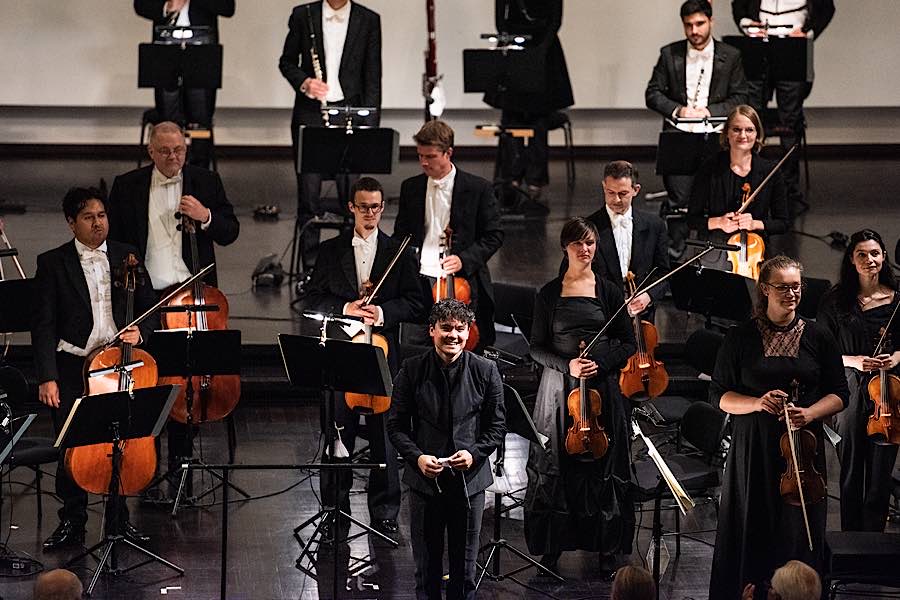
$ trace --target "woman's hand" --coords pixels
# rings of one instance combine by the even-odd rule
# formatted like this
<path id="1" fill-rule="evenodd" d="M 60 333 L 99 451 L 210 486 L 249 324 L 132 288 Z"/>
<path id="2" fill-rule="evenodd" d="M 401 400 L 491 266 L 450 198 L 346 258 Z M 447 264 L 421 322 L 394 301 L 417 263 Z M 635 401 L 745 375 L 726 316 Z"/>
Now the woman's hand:
<path id="1" fill-rule="evenodd" d="M 590 378 L 597 374 L 598 368 L 596 362 L 587 359 L 579 358 L 575 358 L 569 361 L 569 373 L 572 377 L 576 377 Z"/>
<path id="2" fill-rule="evenodd" d="M 814 421 L 815 419 L 810 408 L 797 407 L 792 403 L 788 405 L 787 410 L 792 429 L 798 429 L 804 427 Z"/>
<path id="3" fill-rule="evenodd" d="M 783 401 L 789 397 L 785 392 L 775 389 L 777 390 L 770 390 L 758 399 L 757 408 L 757 412 L 764 411 L 777 416 L 783 412 Z"/>

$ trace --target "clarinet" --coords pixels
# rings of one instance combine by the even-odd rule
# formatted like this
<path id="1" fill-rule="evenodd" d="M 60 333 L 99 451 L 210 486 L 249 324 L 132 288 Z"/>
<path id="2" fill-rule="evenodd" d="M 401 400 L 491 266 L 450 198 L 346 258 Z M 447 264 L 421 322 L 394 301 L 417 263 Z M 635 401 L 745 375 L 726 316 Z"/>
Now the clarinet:
<path id="1" fill-rule="evenodd" d="M 697 84 L 693 98 L 691 103 L 693 108 L 697 109 L 697 101 L 698 101 L 705 68 L 701 67 L 697 82 Z"/>
<path id="2" fill-rule="evenodd" d="M 306 8 L 311 45 L 310 48 L 311 59 L 315 78 L 324 81 L 321 65 L 316 48 L 316 38 L 314 24 L 311 13 L 310 5 L 307 5 Z M 329 117 L 327 109 L 327 100 L 323 97 L 320 101 L 320 108 L 325 128 L 330 126 Z"/>

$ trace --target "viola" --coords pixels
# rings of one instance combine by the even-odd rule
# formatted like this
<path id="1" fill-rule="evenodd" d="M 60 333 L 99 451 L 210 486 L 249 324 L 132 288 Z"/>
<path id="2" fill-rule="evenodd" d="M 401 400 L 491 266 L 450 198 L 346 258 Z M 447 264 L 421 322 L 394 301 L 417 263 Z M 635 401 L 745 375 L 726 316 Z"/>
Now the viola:
<path id="1" fill-rule="evenodd" d="M 871 377 L 867 385 L 868 393 L 874 404 L 874 411 L 869 417 L 867 423 L 867 434 L 871 437 L 880 437 L 890 443 L 896 444 L 900 442 L 900 377 L 880 368 L 878 375 Z M 880 330 L 880 340 L 872 356 L 877 356 L 882 353 L 883 348 L 891 346 L 889 330 L 892 321 L 897 312 L 897 307 L 887 325 Z"/>
<path id="2" fill-rule="evenodd" d="M 163 312 L 161 316 L 162 329 L 185 329 L 201 331 L 212 330 L 223 330 L 228 328 L 228 300 L 224 293 L 213 286 L 203 283 L 198 279 L 190 286 L 173 296 L 167 306 L 204 305 L 215 305 L 219 309 L 215 311 L 181 312 Z M 190 382 L 195 393 L 191 411 L 190 422 L 194 424 L 219 420 L 231 413 L 239 401 L 241 388 L 239 375 L 193 375 Z M 171 418 L 181 423 L 188 423 L 186 395 L 187 378 L 180 376 L 160 378 L 159 384 L 179 384 L 181 388 L 170 412 Z M 181 227 L 189 236 L 193 272 L 199 272 L 199 258 L 196 234 L 196 221 L 183 214 Z"/>
<path id="3" fill-rule="evenodd" d="M 658 345 L 658 332 L 654 325 L 648 321 L 642 320 L 639 315 L 635 315 L 632 319 L 636 342 L 637 350 L 628 360 L 625 366 L 620 370 L 619 385 L 622 392 L 627 398 L 638 399 L 656 398 L 664 392 L 668 385 L 669 379 L 664 363 L 655 359 L 654 351 Z M 629 271 L 626 276 L 627 290 L 629 296 L 633 297 L 636 291 L 636 287 L 634 274 Z"/>
<path id="4" fill-rule="evenodd" d="M 567 399 L 567 406 L 572 422 L 567 431 L 565 443 L 566 452 L 571 455 L 591 454 L 594 459 L 600 459 L 606 454 L 609 444 L 609 439 L 604 429 L 602 417 L 602 398 L 599 392 L 592 388 L 587 388 L 585 377 L 579 377 L 579 386 L 569 392 Z M 586 346 L 583 340 L 580 344 L 580 351 L 584 352 Z"/>
<path id="5" fill-rule="evenodd" d="M 151 387 L 157 385 L 157 365 L 152 356 L 144 350 L 133 348 L 131 344 L 122 342 L 120 346 L 102 347 L 91 353 L 87 359 L 84 366 L 85 395 L 91 395 Z M 112 443 L 101 443 L 67 449 L 64 463 L 73 480 L 85 491 L 99 495 L 108 493 L 112 476 Z M 154 437 L 147 437 L 121 441 L 120 495 L 134 495 L 140 493 L 152 480 L 155 474 L 157 457 Z M 131 323 L 133 319 L 134 295 L 136 284 L 146 285 L 145 277 L 139 274 L 137 257 L 129 253 L 124 266 L 124 281 L 116 284 L 124 286 L 127 293 L 126 308 L 126 322 Z M 111 367 L 117 367 L 108 374 L 96 377 L 88 377 L 89 372 Z M 142 361 L 142 365 L 129 370 L 122 367 L 136 361 Z"/>
<path id="6" fill-rule="evenodd" d="M 345 392 L 345 401 L 349 408 L 364 414 L 378 414 L 386 412 L 390 407 L 390 396 Z M 352 343 L 363 343 L 376 346 L 382 349 L 386 358 L 389 350 L 387 339 L 380 333 L 374 333 L 372 325 L 364 323 L 362 332 L 352 338 Z M 374 295 L 374 286 L 371 281 L 367 281 L 363 283 L 362 298 L 366 306 Z"/>
<path id="7" fill-rule="evenodd" d="M 432 287 L 432 294 L 434 302 L 446 299 L 456 299 L 467 305 L 471 304 L 472 299 L 470 283 L 464 277 L 452 274 L 445 274 L 437 278 Z M 441 237 L 439 259 L 441 260 L 452 254 L 452 230 L 448 225 Z M 471 351 L 479 344 L 479 332 L 476 322 L 473 321 L 469 329 L 469 336 L 464 349 Z"/>
<path id="8" fill-rule="evenodd" d="M 744 230 L 729 236 L 728 243 L 740 246 L 738 251 L 728 251 L 728 258 L 732 265 L 732 272 L 755 280 L 759 279 L 759 266 L 764 259 L 765 245 L 761 236 L 755 233 Z M 742 214 L 749 205 L 750 189 L 750 184 L 745 182 L 742 187 L 743 194 L 740 207 L 736 214 Z"/>

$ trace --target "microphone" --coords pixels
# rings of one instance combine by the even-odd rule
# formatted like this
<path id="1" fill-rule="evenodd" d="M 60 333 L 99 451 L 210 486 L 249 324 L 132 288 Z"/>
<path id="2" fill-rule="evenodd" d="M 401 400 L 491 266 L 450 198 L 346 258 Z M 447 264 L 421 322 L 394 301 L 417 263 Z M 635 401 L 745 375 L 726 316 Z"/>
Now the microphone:
<path id="1" fill-rule="evenodd" d="M 726 251 L 740 251 L 741 247 L 735 244 L 719 243 L 710 241 L 692 240 L 685 240 L 685 244 L 693 247 L 710 248 Z"/>

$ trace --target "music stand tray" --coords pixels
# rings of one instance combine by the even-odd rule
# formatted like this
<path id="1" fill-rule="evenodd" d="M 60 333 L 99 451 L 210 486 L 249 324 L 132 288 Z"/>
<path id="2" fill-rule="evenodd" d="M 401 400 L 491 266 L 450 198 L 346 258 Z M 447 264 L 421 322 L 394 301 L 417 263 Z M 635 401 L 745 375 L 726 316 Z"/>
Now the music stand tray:
<path id="1" fill-rule="evenodd" d="M 349 129 L 342 127 L 301 126 L 299 132 L 297 165 L 298 173 L 339 174 L 359 173 L 386 174 L 392 173 L 399 163 L 399 134 L 395 129 L 370 127 L 356 127 Z"/>
<path id="2" fill-rule="evenodd" d="M 10 279 L 0 281 L 0 331 L 9 333 L 31 331 L 31 311 L 29 307 L 35 306 L 35 279 Z"/>
<path id="3" fill-rule="evenodd" d="M 546 61 L 546 52 L 534 49 L 526 48 L 517 50 L 487 49 L 463 49 L 464 93 L 543 93 L 546 87 L 545 65 Z"/>
<path id="4" fill-rule="evenodd" d="M 719 133 L 693 133 L 676 130 L 666 130 L 659 133 L 656 161 L 656 174 L 661 175 L 695 175 L 704 160 L 716 153 L 719 148 Z"/>
<path id="5" fill-rule="evenodd" d="M 218 89 L 222 87 L 222 61 L 223 53 L 221 44 L 175 44 L 143 43 L 139 45 L 138 70 L 138 88 L 163 88 L 172 89 L 180 87 L 193 88 Z"/>
<path id="6" fill-rule="evenodd" d="M 55 447 L 61 449 L 104 443 L 112 443 L 112 474 L 109 491 L 110 502 L 118 511 L 120 461 L 122 455 L 121 442 L 125 440 L 158 435 L 178 394 L 178 386 L 165 385 L 127 391 L 86 396 L 76 399 L 55 443 Z M 97 567 L 85 594 L 90 596 L 99 579 L 100 574 L 105 571 L 113 575 L 119 575 L 154 561 L 182 575 L 184 569 L 144 548 L 118 532 L 118 517 L 116 513 L 114 523 L 107 522 L 104 527 L 105 535 L 103 540 L 67 562 L 67 567 L 89 555 L 97 557 L 95 552 L 100 551 Z M 148 560 L 119 570 L 117 550 L 123 544 L 144 555 Z"/>
<path id="7" fill-rule="evenodd" d="M 755 280 L 737 274 L 707 267 L 685 268 L 673 275 L 670 282 L 673 299 L 677 308 L 706 316 L 708 325 L 714 317 L 737 321 L 744 321 L 750 317 L 753 307 L 753 292 Z"/>
<path id="8" fill-rule="evenodd" d="M 777 37 L 773 36 L 766 38 L 739 35 L 722 37 L 724 42 L 741 50 L 742 62 L 747 79 L 751 81 L 768 79 L 769 73 L 775 81 L 813 82 L 814 77 L 814 40 L 803 37 Z"/>

